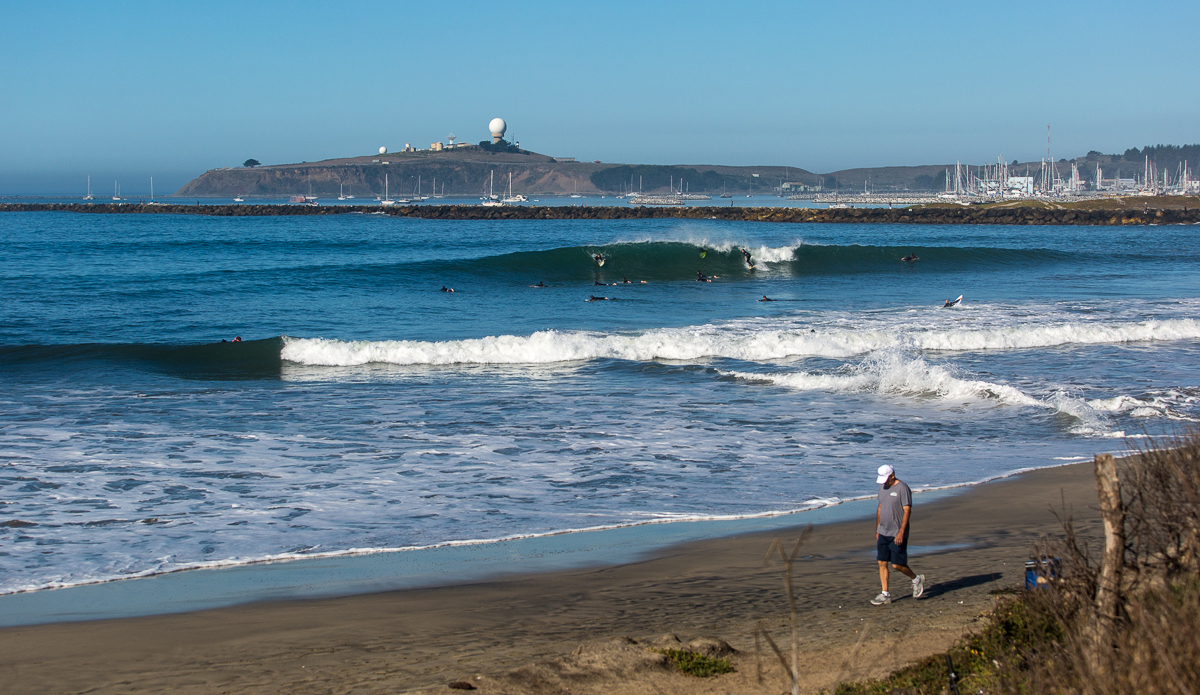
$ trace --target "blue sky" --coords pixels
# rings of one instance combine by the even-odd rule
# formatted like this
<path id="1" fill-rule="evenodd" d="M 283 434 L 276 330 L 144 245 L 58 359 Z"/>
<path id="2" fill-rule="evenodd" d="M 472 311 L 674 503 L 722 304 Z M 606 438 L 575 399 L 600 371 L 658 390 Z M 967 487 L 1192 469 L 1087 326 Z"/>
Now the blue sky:
<path id="1" fill-rule="evenodd" d="M 991 3 L 937 2 L 601 2 L 344 2 L 9 2 L 0 14 L 0 194 L 50 192 L 79 186 L 87 173 L 100 193 L 121 177 L 127 194 L 147 189 L 150 174 L 164 192 L 213 167 L 235 165 L 252 156 L 265 163 L 310 161 L 432 142 L 452 132 L 472 143 L 487 137 L 487 120 L 502 115 L 523 147 L 548 154 L 617 162 L 791 165 L 819 172 L 862 166 L 1037 159 L 1045 154 L 1046 124 L 1053 124 L 1055 158 L 1152 144 L 1200 142 L 1200 92 L 1195 75 L 1200 2 Z"/>

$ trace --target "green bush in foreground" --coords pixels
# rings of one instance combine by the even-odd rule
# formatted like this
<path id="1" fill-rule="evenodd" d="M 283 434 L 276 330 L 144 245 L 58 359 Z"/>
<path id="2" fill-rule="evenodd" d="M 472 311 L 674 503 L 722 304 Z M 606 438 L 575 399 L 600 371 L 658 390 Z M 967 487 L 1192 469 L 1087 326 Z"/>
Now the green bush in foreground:
<path id="1" fill-rule="evenodd" d="M 708 657 L 694 652 L 678 649 L 659 649 L 658 651 L 668 657 L 674 666 L 687 675 L 701 678 L 705 678 L 726 673 L 730 673 L 734 671 L 732 663 L 729 659 Z"/>
<path id="2" fill-rule="evenodd" d="M 931 656 L 899 670 L 883 679 L 858 683 L 844 683 L 839 685 L 835 695 L 885 695 L 897 691 L 936 695 L 945 692 L 948 681 L 946 654 L 950 656 L 959 680 L 959 690 L 964 693 L 1009 691 L 1014 670 L 1019 671 L 1027 667 L 1026 658 L 1062 641 L 1064 637 L 1062 626 L 1049 611 L 1036 604 L 1043 598 L 1038 595 L 1025 595 L 1001 602 L 991 614 L 985 628 L 980 633 L 969 636 L 945 653 Z"/>

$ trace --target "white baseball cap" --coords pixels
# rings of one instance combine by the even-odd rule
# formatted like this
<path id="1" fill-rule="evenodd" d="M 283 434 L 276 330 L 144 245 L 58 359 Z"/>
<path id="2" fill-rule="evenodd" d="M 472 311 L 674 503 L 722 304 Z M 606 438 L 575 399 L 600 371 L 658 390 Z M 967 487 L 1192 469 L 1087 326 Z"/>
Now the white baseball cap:
<path id="1" fill-rule="evenodd" d="M 894 472 L 894 469 L 891 465 L 885 464 L 879 467 L 877 471 L 877 483 L 881 484 L 885 483 Z"/>

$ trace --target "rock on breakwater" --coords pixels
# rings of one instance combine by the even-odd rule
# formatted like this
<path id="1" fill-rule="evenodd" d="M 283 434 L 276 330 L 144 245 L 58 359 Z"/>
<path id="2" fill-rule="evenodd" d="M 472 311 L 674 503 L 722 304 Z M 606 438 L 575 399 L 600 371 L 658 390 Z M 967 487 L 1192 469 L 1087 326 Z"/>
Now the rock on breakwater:
<path id="1" fill-rule="evenodd" d="M 786 223 L 986 224 L 1005 225 L 1098 225 L 1200 224 L 1200 206 L 1166 207 L 1133 206 L 1099 209 L 1072 207 L 1018 206 L 936 206 L 892 209 L 874 208 L 821 209 L 758 207 L 692 207 L 520 206 L 486 207 L 474 205 L 416 205 L 382 208 L 376 205 L 347 206 L 265 205 L 246 204 L 217 205 L 52 203 L 0 203 L 0 212 L 56 211 L 101 214 L 189 214 L 219 216 L 265 216 L 358 214 L 375 213 L 414 218 L 454 220 L 543 220 L 708 219 Z"/>

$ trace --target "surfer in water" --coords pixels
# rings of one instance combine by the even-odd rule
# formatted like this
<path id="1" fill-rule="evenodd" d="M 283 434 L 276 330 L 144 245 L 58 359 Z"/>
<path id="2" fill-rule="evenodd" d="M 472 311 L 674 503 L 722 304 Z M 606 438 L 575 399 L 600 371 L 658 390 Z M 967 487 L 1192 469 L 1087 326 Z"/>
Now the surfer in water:
<path id="1" fill-rule="evenodd" d="M 777 301 L 775 300 L 771 299 L 765 295 L 760 299 L 756 301 L 761 302 L 768 302 Z"/>
<path id="2" fill-rule="evenodd" d="M 711 278 L 708 277 L 698 270 L 697 273 L 697 281 L 702 282 L 712 282 Z"/>
<path id="3" fill-rule="evenodd" d="M 920 259 L 915 253 L 910 252 L 910 255 L 900 258 L 904 262 L 913 262 Z"/>
<path id="4" fill-rule="evenodd" d="M 543 283 L 545 282 L 540 280 L 536 285 L 531 285 L 531 287 L 536 288 L 544 288 L 549 286 Z"/>
<path id="5" fill-rule="evenodd" d="M 958 298 L 954 299 L 946 299 L 943 308 L 948 308 L 956 306 L 960 303 L 962 299 L 962 294 Z"/>
<path id="6" fill-rule="evenodd" d="M 606 258 L 601 254 L 598 253 L 594 255 L 594 260 L 599 264 L 597 265 L 603 266 L 605 262 Z"/>
<path id="7" fill-rule="evenodd" d="M 615 299 L 616 298 L 604 297 L 598 297 L 594 295 L 590 295 L 589 299 L 586 301 L 606 301 Z"/>
<path id="8" fill-rule="evenodd" d="M 743 248 L 741 251 L 745 260 L 746 264 L 752 268 L 754 267 L 753 261 L 751 255 L 747 249 Z"/>
<path id="9" fill-rule="evenodd" d="M 453 293 L 455 290 L 452 288 L 447 288 L 446 286 L 442 286 L 440 290 L 442 292 L 446 292 Z"/>

